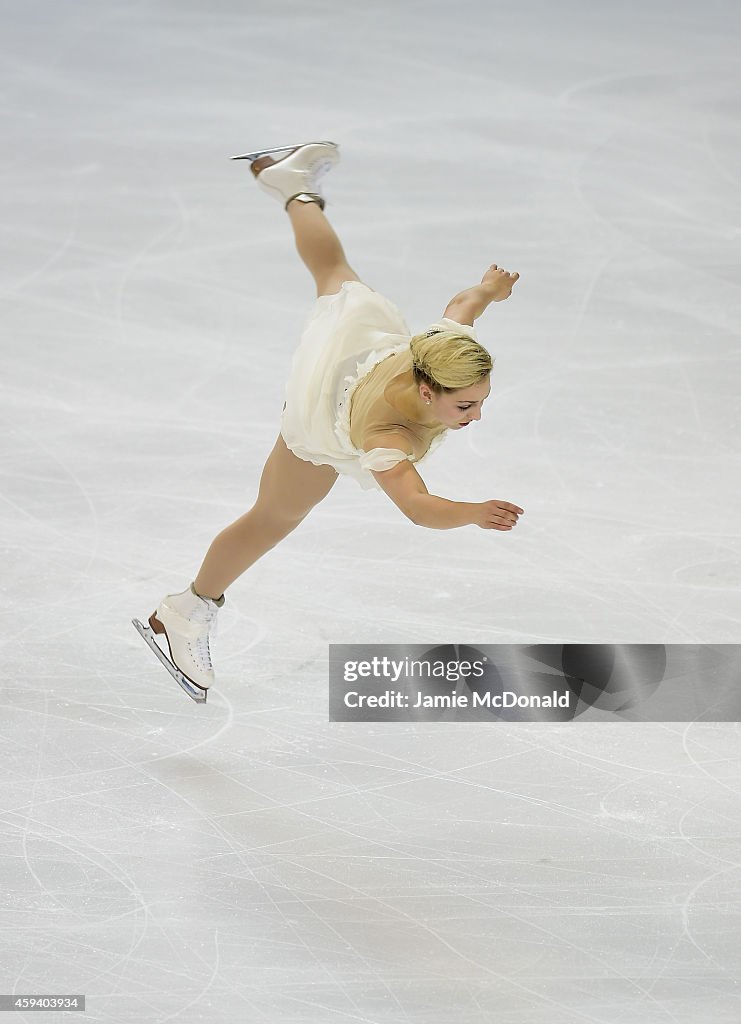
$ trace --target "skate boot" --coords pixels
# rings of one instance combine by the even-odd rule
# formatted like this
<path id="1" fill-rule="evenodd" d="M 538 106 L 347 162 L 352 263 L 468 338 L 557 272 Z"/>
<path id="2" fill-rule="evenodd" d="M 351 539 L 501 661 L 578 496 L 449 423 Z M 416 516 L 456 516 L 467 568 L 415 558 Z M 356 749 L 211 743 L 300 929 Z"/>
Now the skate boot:
<path id="1" fill-rule="evenodd" d="M 183 592 L 166 596 L 149 619 L 149 629 L 136 620 L 132 620 L 134 625 L 159 659 L 189 696 L 196 702 L 205 703 L 208 690 L 215 680 L 209 645 L 209 635 L 214 629 L 218 610 L 224 603 L 224 596 L 216 600 L 200 597 L 192 585 Z M 170 655 L 169 660 L 155 639 L 155 635 L 165 638 Z"/>
<path id="2" fill-rule="evenodd" d="M 318 142 L 291 147 L 284 147 L 245 154 L 231 159 L 250 159 L 252 171 L 262 189 L 281 201 L 286 209 L 293 198 L 303 202 L 317 202 L 323 211 L 326 204 L 319 188 L 319 181 L 329 170 L 339 162 L 339 147 L 333 142 Z"/>

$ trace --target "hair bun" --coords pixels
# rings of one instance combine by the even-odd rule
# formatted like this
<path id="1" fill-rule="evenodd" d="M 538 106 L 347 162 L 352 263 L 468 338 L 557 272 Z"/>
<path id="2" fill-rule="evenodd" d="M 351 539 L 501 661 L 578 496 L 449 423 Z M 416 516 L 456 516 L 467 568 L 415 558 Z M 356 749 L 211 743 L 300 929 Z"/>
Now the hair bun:
<path id="1" fill-rule="evenodd" d="M 479 381 L 491 371 L 493 361 L 489 353 L 471 336 L 439 327 L 435 327 L 410 338 L 410 350 L 415 378 L 418 383 L 426 382 L 437 391 L 451 391 L 470 386 Z"/>

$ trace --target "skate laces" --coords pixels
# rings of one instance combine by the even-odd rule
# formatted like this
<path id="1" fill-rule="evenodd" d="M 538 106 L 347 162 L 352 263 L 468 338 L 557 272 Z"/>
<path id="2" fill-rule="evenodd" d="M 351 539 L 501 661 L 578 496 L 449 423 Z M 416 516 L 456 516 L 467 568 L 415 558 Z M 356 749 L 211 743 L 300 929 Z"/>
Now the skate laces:
<path id="1" fill-rule="evenodd" d="M 308 171 L 310 183 L 315 190 L 319 182 L 332 167 L 331 161 L 325 159 L 314 165 Z"/>
<path id="2" fill-rule="evenodd" d="M 209 672 L 213 669 L 209 644 L 209 636 L 207 632 L 203 637 L 198 638 L 193 645 L 194 652 L 198 659 L 202 670 Z"/>
<path id="3" fill-rule="evenodd" d="M 197 608 L 193 620 L 203 625 L 205 629 L 192 642 L 191 647 L 198 659 L 203 670 L 209 672 L 213 669 L 209 641 L 211 636 L 215 636 L 217 632 L 217 616 L 218 608 L 214 605 L 203 600 L 203 605 Z"/>

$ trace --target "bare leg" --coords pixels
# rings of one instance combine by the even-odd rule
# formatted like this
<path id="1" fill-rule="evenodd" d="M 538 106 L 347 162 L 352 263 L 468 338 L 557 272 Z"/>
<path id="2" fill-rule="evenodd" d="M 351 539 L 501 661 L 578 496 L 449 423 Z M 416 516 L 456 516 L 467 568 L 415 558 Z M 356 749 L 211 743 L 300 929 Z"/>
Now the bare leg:
<path id="1" fill-rule="evenodd" d="M 194 584 L 194 588 L 200 596 L 218 599 L 229 585 L 264 554 L 275 546 L 298 526 L 313 508 L 328 494 L 338 475 L 331 466 L 316 466 L 293 455 L 280 434 L 262 472 L 257 501 L 252 509 L 220 533 L 211 544 Z"/>
<path id="2" fill-rule="evenodd" d="M 219 598 L 230 584 L 299 525 L 313 507 L 325 497 L 337 479 L 337 472 L 329 466 L 316 466 L 295 456 L 280 435 L 263 471 L 257 500 L 252 509 L 220 533 L 212 543 L 194 582 L 195 592 L 204 597 Z M 319 205 L 295 200 L 289 203 L 287 210 L 294 232 L 297 250 L 316 282 L 318 296 L 338 292 L 344 281 L 360 279 L 349 265 L 339 239 Z"/>
<path id="3" fill-rule="evenodd" d="M 301 258 L 314 278 L 316 283 L 318 296 L 338 292 L 345 280 L 361 280 L 348 264 L 343 248 L 337 235 L 318 204 L 294 200 L 289 203 L 287 210 L 294 232 L 297 250 Z"/>

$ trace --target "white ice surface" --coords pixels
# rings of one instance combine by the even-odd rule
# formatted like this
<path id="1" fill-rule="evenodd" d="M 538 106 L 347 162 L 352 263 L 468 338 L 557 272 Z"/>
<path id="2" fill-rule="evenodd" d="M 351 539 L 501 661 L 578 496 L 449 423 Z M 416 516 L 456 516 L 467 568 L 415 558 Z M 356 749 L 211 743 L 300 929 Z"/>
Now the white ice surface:
<path id="1" fill-rule="evenodd" d="M 738 725 L 328 725 L 328 643 L 561 642 L 733 643 L 739 641 L 741 237 L 740 8 L 730 0 L 531 3 L 178 0 L 32 0 L 3 6 L 1 235 L 2 257 L 2 781 L 0 785 L 0 992 L 87 994 L 88 1022 L 340 1024 L 736 1024 L 741 1017 Z M 343 480 L 304 525 L 230 589 L 215 645 L 219 685 L 206 707 L 195 707 L 163 672 L 128 622 L 192 579 L 213 536 L 252 504 L 262 464 L 276 437 L 285 376 L 313 291 L 279 206 L 258 190 L 234 152 L 314 138 L 337 140 L 343 161 L 327 182 L 328 211 L 360 276 L 399 305 L 413 329 L 421 329 L 493 261 L 522 274 L 511 301 L 493 306 L 476 326 L 498 361 L 484 420 L 448 440 L 423 472 L 430 491 L 461 500 L 512 499 L 527 510 L 513 534 L 418 530 L 383 497 Z M 71 1019 L 21 1012 L 18 1021 Z"/>

